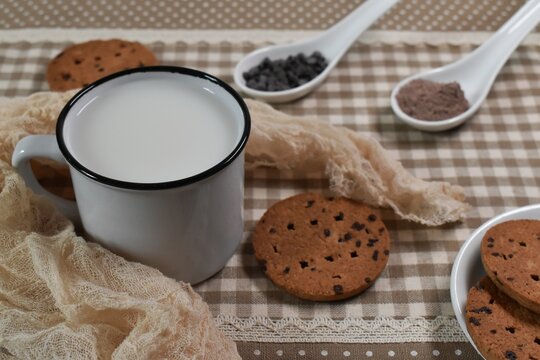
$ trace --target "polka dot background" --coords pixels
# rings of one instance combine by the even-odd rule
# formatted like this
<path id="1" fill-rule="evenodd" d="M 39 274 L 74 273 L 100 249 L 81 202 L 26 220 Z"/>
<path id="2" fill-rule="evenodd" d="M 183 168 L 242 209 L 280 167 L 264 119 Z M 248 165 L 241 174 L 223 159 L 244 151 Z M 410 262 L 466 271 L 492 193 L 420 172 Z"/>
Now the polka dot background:
<path id="1" fill-rule="evenodd" d="M 97 0 L 85 2 L 77 0 L 1 0 L 0 5 L 0 29 L 10 29 L 40 27 L 92 28 L 221 29 L 275 29 L 306 30 L 327 28 L 357 7 L 364 0 L 280 0 L 268 1 L 246 0 L 157 0 L 153 1 L 133 0 Z M 439 31 L 494 31 L 523 4 L 524 0 L 402 0 L 374 25 L 374 29 L 385 30 Z"/>

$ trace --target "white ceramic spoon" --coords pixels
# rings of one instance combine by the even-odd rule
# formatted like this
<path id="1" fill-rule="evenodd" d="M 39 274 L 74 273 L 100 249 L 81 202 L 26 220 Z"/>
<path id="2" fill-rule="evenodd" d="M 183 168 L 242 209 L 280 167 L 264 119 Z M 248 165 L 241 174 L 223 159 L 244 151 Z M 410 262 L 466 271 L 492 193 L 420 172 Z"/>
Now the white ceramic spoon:
<path id="1" fill-rule="evenodd" d="M 234 80 L 239 89 L 244 93 L 252 97 L 260 99 L 270 103 L 274 103 L 291 101 L 306 95 L 321 84 L 343 55 L 359 36 L 364 31 L 399 0 L 368 0 L 340 21 L 325 31 L 313 38 L 305 41 L 291 44 L 270 46 L 256 50 L 244 57 L 237 65 L 234 71 Z M 296 55 L 300 53 L 310 55 L 315 51 L 321 52 L 328 62 L 328 66 L 320 74 L 310 81 L 298 87 L 281 91 L 260 91 L 247 87 L 242 74 L 258 64 L 266 57 L 272 60 L 283 59 L 290 55 Z"/>
<path id="2" fill-rule="evenodd" d="M 540 21 L 540 0 L 529 0 L 500 29 L 483 44 L 472 52 L 454 63 L 422 73 L 411 76 L 403 80 L 395 86 L 391 94 L 391 105 L 394 112 L 399 118 L 409 125 L 421 130 L 435 132 L 447 130 L 462 124 L 476 112 L 488 94 L 493 83 L 500 70 L 514 50 L 525 37 Z M 470 107 L 467 111 L 450 119 L 434 121 L 416 119 L 404 113 L 399 106 L 396 97 L 401 87 L 410 81 L 417 78 L 443 83 L 458 81 L 469 103 Z"/>

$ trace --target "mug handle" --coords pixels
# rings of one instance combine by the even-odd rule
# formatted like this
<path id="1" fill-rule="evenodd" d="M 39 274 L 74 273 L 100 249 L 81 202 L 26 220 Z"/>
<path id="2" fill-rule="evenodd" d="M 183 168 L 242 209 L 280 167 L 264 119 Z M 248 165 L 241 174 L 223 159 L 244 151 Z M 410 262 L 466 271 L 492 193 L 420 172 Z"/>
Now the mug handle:
<path id="1" fill-rule="evenodd" d="M 17 170 L 24 180 L 27 186 L 37 194 L 45 196 L 66 216 L 75 223 L 80 223 L 79 213 L 75 201 L 67 200 L 48 191 L 39 184 L 33 172 L 30 163 L 30 159 L 38 157 L 47 158 L 62 163 L 67 164 L 58 146 L 55 135 L 31 135 L 23 138 L 18 142 L 12 156 L 12 164 Z"/>

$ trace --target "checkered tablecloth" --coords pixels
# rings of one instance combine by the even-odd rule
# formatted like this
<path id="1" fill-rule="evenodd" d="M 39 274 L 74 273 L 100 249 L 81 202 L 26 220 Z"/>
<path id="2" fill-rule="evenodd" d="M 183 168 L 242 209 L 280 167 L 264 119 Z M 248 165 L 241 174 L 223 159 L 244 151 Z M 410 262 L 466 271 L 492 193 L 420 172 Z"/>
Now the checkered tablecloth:
<path id="1" fill-rule="evenodd" d="M 306 98 L 294 103 L 278 106 L 279 110 L 298 115 L 313 115 L 338 126 L 343 126 L 372 135 L 416 176 L 432 180 L 442 180 L 463 186 L 472 209 L 464 222 L 431 228 L 400 220 L 389 210 L 382 211 L 393 244 L 388 266 L 373 287 L 360 296 L 340 303 L 314 303 L 300 300 L 280 290 L 267 279 L 254 257 L 249 235 L 259 217 L 273 203 L 290 195 L 306 191 L 326 191 L 327 181 L 317 176 L 300 178 L 268 168 L 246 173 L 245 210 L 245 239 L 224 270 L 195 288 L 208 303 L 220 328 L 237 342 L 251 341 L 255 343 L 243 349 L 244 354 L 260 359 L 266 343 L 306 343 L 286 357 L 288 344 L 274 352 L 279 358 L 334 358 L 351 356 L 379 358 L 377 354 L 399 358 L 413 358 L 420 354 L 441 358 L 476 358 L 475 352 L 466 341 L 455 320 L 450 302 L 449 282 L 452 263 L 461 244 L 476 227 L 489 218 L 506 210 L 540 201 L 540 181 L 536 174 L 540 166 L 540 154 L 537 144 L 540 140 L 540 47 L 528 45 L 518 48 L 498 77 L 488 98 L 474 118 L 458 129 L 433 134 L 417 131 L 400 122 L 392 113 L 389 104 L 389 94 L 394 84 L 407 75 L 447 63 L 472 50 L 474 45 L 380 44 L 359 44 L 354 45 L 322 86 Z M 21 96 L 48 89 L 44 76 L 47 61 L 68 44 L 51 42 L 35 43 L 19 42 L 9 44 L 0 42 L 0 96 Z M 148 44 L 162 63 L 196 68 L 213 74 L 232 84 L 232 69 L 242 55 L 264 44 L 222 42 L 218 43 L 160 43 Z M 327 342 L 326 350 L 308 344 Z M 349 348 L 329 343 L 358 344 Z"/>

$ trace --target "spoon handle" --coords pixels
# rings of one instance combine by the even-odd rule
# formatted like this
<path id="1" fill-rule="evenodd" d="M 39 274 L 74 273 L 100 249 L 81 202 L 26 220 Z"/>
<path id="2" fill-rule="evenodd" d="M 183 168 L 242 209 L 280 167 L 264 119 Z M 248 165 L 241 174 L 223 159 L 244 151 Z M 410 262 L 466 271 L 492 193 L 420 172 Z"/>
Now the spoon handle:
<path id="1" fill-rule="evenodd" d="M 319 40 L 321 41 L 327 55 L 331 58 L 339 59 L 359 36 L 363 32 L 368 28 L 381 16 L 389 9 L 399 1 L 397 0 L 366 0 L 363 4 L 350 13 L 337 23 L 323 33 Z"/>
<path id="2" fill-rule="evenodd" d="M 483 44 L 474 51 L 475 58 L 481 58 L 488 59 L 492 66 L 484 66 L 485 72 L 490 72 L 495 69 L 495 75 L 505 63 L 509 57 L 518 46 L 528 33 L 534 29 L 540 21 L 540 0 L 529 0 L 490 38 Z"/>

